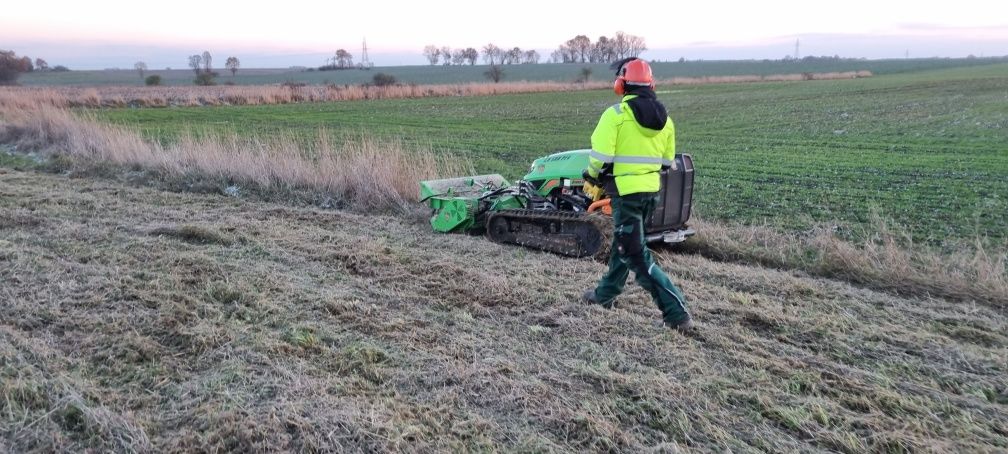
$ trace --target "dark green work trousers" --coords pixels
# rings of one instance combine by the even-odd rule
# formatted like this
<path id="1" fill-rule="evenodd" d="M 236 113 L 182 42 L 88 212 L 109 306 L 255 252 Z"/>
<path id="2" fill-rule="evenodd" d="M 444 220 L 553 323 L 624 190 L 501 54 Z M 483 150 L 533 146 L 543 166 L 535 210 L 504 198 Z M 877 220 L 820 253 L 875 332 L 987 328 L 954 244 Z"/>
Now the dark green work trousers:
<path id="1" fill-rule="evenodd" d="M 688 316 L 686 299 L 680 290 L 654 261 L 646 244 L 644 234 L 644 222 L 655 208 L 657 201 L 657 193 L 638 193 L 612 199 L 611 204 L 615 232 L 612 245 L 608 271 L 600 281 L 595 291 L 596 300 L 608 307 L 624 288 L 629 272 L 634 271 L 636 283 L 650 293 L 655 303 L 662 313 L 664 321 L 672 326 L 684 321 Z"/>

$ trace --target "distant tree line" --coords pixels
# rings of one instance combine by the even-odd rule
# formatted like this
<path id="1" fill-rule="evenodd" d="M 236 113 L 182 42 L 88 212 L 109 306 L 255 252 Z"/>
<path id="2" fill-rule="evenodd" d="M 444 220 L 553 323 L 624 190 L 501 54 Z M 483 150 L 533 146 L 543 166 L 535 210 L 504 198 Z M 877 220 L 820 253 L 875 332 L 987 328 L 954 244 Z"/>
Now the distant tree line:
<path id="1" fill-rule="evenodd" d="M 30 57 L 26 56 L 19 57 L 13 50 L 0 50 L 0 85 L 7 85 L 16 83 L 21 74 L 36 71 L 49 71 L 58 72 L 69 71 L 69 68 L 59 65 L 50 68 L 49 64 L 42 58 L 37 58 L 33 61 Z"/>
<path id="2" fill-rule="evenodd" d="M 585 35 L 578 35 L 561 44 L 550 56 L 550 63 L 602 63 L 614 61 L 629 57 L 637 57 L 647 49 L 645 41 L 642 37 L 625 33 L 621 31 L 611 38 L 602 35 L 594 43 Z M 465 63 L 472 65 L 482 56 L 483 62 L 491 66 L 518 64 L 536 64 L 540 62 L 541 57 L 537 50 L 523 50 L 519 47 L 507 48 L 491 43 L 482 47 L 482 54 L 473 48 L 457 49 L 453 50 L 447 46 L 426 45 L 422 53 L 431 65 L 461 65 Z"/>
<path id="3" fill-rule="evenodd" d="M 639 36 L 628 34 L 621 31 L 611 38 L 602 35 L 593 43 L 590 38 L 585 35 L 578 35 L 561 44 L 550 56 L 550 62 L 555 63 L 606 63 L 630 57 L 637 57 L 647 49 L 644 39 Z"/>
<path id="4" fill-rule="evenodd" d="M 482 56 L 483 62 L 490 65 L 517 64 L 534 64 L 539 62 L 540 56 L 536 50 L 530 50 L 524 51 L 518 47 L 506 49 L 491 43 L 483 46 L 481 54 L 477 49 L 471 47 L 452 50 L 449 46 L 427 45 L 422 53 L 431 65 L 437 65 L 440 61 L 443 66 L 468 64 L 473 65 Z"/>
<path id="5" fill-rule="evenodd" d="M 440 59 L 442 65 L 447 66 L 452 64 L 459 65 L 467 64 L 474 65 L 479 57 L 479 52 L 474 48 L 461 48 L 453 50 L 448 46 L 443 46 L 427 45 L 423 50 L 423 54 L 431 65 L 437 65 Z"/>
<path id="6" fill-rule="evenodd" d="M 791 55 L 787 55 L 781 60 L 786 61 L 793 61 L 795 62 L 800 61 L 805 62 L 828 61 L 855 60 L 858 59 L 850 58 L 843 58 L 838 55 L 830 56 L 806 56 L 799 59 L 793 58 L 795 57 Z"/>
<path id="7" fill-rule="evenodd" d="M 483 46 L 483 61 L 491 66 L 498 65 L 523 64 L 537 64 L 540 59 L 539 53 L 535 50 L 530 50 L 524 51 L 518 47 L 514 47 L 510 49 L 501 48 L 492 43 Z"/>

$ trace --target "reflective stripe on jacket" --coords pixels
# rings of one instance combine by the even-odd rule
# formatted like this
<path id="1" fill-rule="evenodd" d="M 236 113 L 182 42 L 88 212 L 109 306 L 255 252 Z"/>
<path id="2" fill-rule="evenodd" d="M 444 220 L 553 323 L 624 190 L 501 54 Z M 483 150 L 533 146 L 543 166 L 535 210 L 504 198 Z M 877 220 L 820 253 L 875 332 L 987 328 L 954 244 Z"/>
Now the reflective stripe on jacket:
<path id="1" fill-rule="evenodd" d="M 604 165 L 611 164 L 616 186 L 620 196 L 643 192 L 656 192 L 660 190 L 660 179 L 659 172 L 662 165 L 673 166 L 675 151 L 674 126 L 670 118 L 662 130 L 654 130 L 639 126 L 627 102 L 637 95 L 626 95 L 621 102 L 605 110 L 600 119 L 591 137 L 592 149 L 589 161 L 589 174 L 597 178 Z"/>

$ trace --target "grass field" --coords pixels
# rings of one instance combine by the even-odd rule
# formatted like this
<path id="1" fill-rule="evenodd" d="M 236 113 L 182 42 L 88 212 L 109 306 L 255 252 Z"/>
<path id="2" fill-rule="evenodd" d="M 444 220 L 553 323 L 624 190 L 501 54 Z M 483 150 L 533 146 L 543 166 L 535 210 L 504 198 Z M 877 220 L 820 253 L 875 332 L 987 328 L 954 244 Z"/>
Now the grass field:
<path id="1" fill-rule="evenodd" d="M 969 242 L 979 237 L 1001 242 L 1008 236 L 1008 67 L 1002 64 L 901 74 L 853 80 L 659 87 L 659 95 L 676 121 L 679 151 L 694 154 L 698 169 L 694 208 L 707 219 L 762 223 L 800 230 L 821 222 L 838 222 L 841 230 L 868 228 L 873 210 L 908 227 L 916 240 L 936 244 L 952 239 Z M 261 106 L 152 109 L 107 109 L 95 113 L 104 121 L 136 127 L 153 140 L 169 143 L 186 134 L 261 136 L 294 135 L 310 146 L 320 127 L 335 135 L 368 134 L 393 137 L 471 159 L 479 172 L 500 172 L 511 178 L 522 176 L 533 158 L 554 151 L 589 147 L 588 138 L 600 112 L 616 100 L 610 91 L 589 92 Z"/>
<path id="2" fill-rule="evenodd" d="M 798 273 L 709 261 L 699 256 L 658 251 L 657 257 L 691 299 L 693 317 L 703 323 L 701 333 L 689 338 L 650 324 L 659 314 L 641 288 L 631 286 L 612 312 L 578 303 L 579 293 L 603 272 L 605 265 L 494 244 L 478 237 L 437 235 L 418 219 L 308 208 L 207 194 L 168 192 L 147 186 L 0 168 L 0 452 L 504 451 L 515 452 L 850 452 L 990 452 L 1008 450 L 1008 321 L 1003 308 L 930 297 L 906 298 Z"/>
<path id="3" fill-rule="evenodd" d="M 893 74 L 956 67 L 989 65 L 1004 60 L 993 58 L 963 59 L 822 60 L 791 62 L 783 61 L 697 61 L 654 64 L 654 73 L 664 78 L 681 77 L 758 75 L 868 71 L 878 75 Z M 240 69 L 234 77 L 221 68 L 218 83 L 230 82 L 241 85 L 276 84 L 286 82 L 296 82 L 312 84 L 353 84 L 370 83 L 374 74 L 381 72 L 395 77 L 400 83 L 437 84 L 484 82 L 487 65 L 468 66 L 409 66 L 381 67 L 368 71 L 357 70 L 314 72 L 286 69 Z M 135 71 L 127 70 L 101 71 L 35 72 L 23 75 L 18 82 L 25 86 L 54 85 L 100 86 L 105 85 L 143 85 L 143 80 Z M 604 64 L 538 64 L 534 65 L 508 65 L 503 68 L 505 81 L 572 81 L 580 77 L 582 68 L 591 68 L 591 80 L 611 81 L 612 71 Z M 158 74 L 165 85 L 192 85 L 194 76 L 190 70 L 177 69 L 171 70 L 153 69 L 144 75 Z"/>

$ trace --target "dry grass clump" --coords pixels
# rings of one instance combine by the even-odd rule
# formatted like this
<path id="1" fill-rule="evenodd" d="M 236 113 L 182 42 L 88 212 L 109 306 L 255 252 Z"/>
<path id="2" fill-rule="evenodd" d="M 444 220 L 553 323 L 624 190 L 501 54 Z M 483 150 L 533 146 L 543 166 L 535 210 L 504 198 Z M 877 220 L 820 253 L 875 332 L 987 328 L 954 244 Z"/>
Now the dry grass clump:
<path id="1" fill-rule="evenodd" d="M 363 135 L 338 142 L 321 129 L 313 143 L 305 144 L 289 136 L 264 138 L 231 136 L 207 138 L 183 137 L 175 143 L 164 145 L 144 141 L 137 132 L 124 127 L 102 124 L 85 115 L 78 116 L 66 110 L 43 104 L 12 106 L 0 104 L 0 142 L 14 143 L 23 148 L 41 150 L 71 158 L 75 166 L 100 166 L 106 163 L 150 170 L 170 180 L 208 180 L 224 186 L 235 184 L 252 190 L 310 193 L 335 205 L 363 209 L 394 209 L 409 206 L 416 199 L 417 182 L 425 179 L 472 174 L 471 166 L 463 159 L 448 159 L 430 149 L 408 148 L 397 140 L 380 141 Z"/>
<path id="2" fill-rule="evenodd" d="M 804 233 L 787 233 L 769 227 L 730 225 L 694 220 L 693 224 L 699 233 L 685 247 L 717 260 L 736 261 L 780 268 L 804 270 L 817 275 L 845 280 L 877 289 L 918 296 L 936 296 L 958 301 L 974 301 L 1000 308 L 1008 308 L 1008 244 L 998 247 L 985 246 L 980 240 L 971 247 L 959 245 L 950 251 L 940 251 L 913 242 L 910 238 L 878 215 L 873 215 L 873 231 L 864 233 L 866 240 L 856 243 L 841 238 L 829 228 L 823 227 Z"/>
<path id="3" fill-rule="evenodd" d="M 461 96 L 484 96 L 504 94 L 591 90 L 604 89 L 611 86 L 611 82 L 520 82 L 376 86 L 346 85 L 308 85 L 300 86 L 278 85 L 230 86 L 121 87 L 0 87 L 0 104 L 14 106 L 29 106 L 39 103 L 60 107 L 150 107 L 283 104 L 289 103 Z M 658 80 L 657 85 L 697 85 L 701 84 L 844 79 L 872 76 L 868 70 L 855 72 L 725 76 L 681 77 Z"/>

